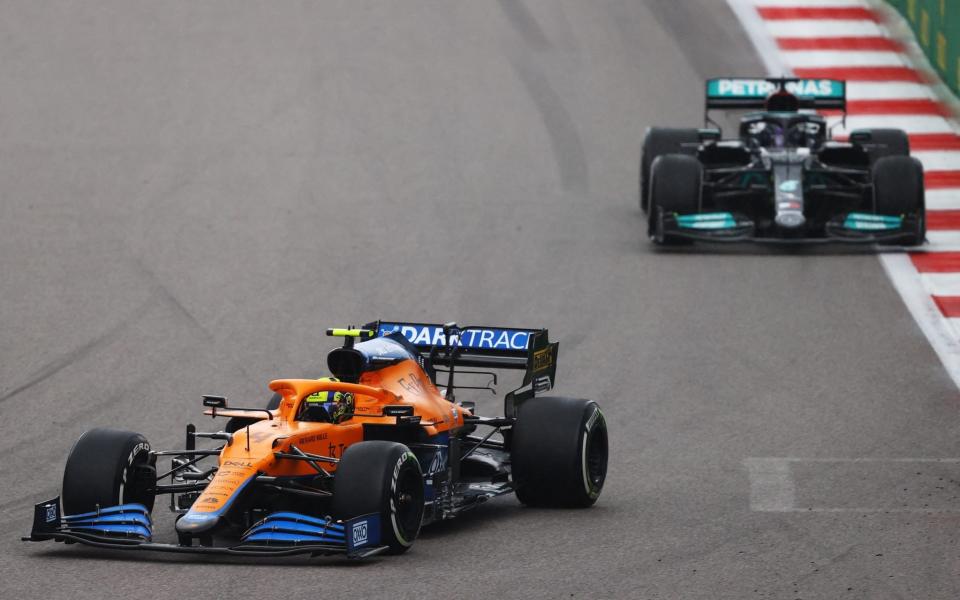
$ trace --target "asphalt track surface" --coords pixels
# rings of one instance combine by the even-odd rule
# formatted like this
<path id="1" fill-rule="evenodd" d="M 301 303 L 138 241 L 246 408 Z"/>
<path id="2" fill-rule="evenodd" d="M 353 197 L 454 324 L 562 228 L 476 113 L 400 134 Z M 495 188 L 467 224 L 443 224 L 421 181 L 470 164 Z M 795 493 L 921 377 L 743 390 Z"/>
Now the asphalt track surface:
<path id="1" fill-rule="evenodd" d="M 0 5 L 0 410 L 0 597 L 298 597 L 749 598 L 951 598 L 959 593 L 960 465 L 895 459 L 957 457 L 958 394 L 870 252 L 733 250 L 655 251 L 640 236 L 635 167 L 645 126 L 698 124 L 704 77 L 762 72 L 727 5 L 719 0 L 563 2 L 344 2 L 17 2 Z M 316 375 L 332 342 L 323 329 L 379 318 L 548 327 L 561 344 L 558 393 L 596 398 L 609 417 L 612 451 L 607 487 L 595 508 L 576 512 L 524 509 L 513 497 L 500 499 L 459 520 L 428 528 L 409 553 L 357 565 L 338 559 L 241 560 L 111 553 L 17 541 L 28 529 L 32 503 L 57 494 L 66 453 L 83 430 L 100 425 L 140 430 L 158 447 L 178 446 L 185 422 L 200 422 L 199 394 L 220 392 L 239 402 L 261 402 L 271 378 Z M 496 414 L 500 399 L 483 399 L 480 408 Z"/>

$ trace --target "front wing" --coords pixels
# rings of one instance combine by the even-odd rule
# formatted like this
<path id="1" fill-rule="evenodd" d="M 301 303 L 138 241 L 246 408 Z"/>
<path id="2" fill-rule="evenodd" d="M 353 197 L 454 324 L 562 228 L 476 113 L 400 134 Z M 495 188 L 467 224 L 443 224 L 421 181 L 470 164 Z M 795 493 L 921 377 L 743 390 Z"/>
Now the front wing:
<path id="1" fill-rule="evenodd" d="M 896 217 L 866 213 L 849 213 L 832 218 L 818 235 L 805 235 L 801 232 L 781 229 L 773 227 L 760 231 L 755 222 L 745 216 L 727 212 L 703 213 L 688 215 L 660 212 L 656 217 L 659 221 L 653 229 L 653 235 L 657 242 L 672 240 L 684 240 L 718 242 L 750 242 L 772 244 L 818 244 L 823 243 L 886 244 L 909 243 L 915 238 L 920 218 L 917 214 Z"/>
<path id="2" fill-rule="evenodd" d="M 152 541 L 152 524 L 147 509 L 141 505 L 131 504 L 108 508 L 81 515 L 61 516 L 59 497 L 35 505 L 34 520 L 30 535 L 22 538 L 23 542 L 52 540 L 69 543 L 79 543 L 99 548 L 164 552 L 253 556 L 285 556 L 301 554 L 320 555 L 342 554 L 351 559 L 367 558 L 387 550 L 387 546 L 380 545 L 380 515 L 376 513 L 361 516 L 345 521 L 337 521 L 290 513 L 274 513 L 256 524 L 243 534 L 241 543 L 230 546 L 222 546 L 158 543 Z"/>

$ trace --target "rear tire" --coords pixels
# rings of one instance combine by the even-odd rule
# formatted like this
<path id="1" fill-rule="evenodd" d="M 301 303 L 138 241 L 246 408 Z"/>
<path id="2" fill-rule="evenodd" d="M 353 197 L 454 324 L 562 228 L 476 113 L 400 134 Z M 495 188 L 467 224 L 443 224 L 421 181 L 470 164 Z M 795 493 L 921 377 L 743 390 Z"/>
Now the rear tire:
<path id="1" fill-rule="evenodd" d="M 386 441 L 366 441 L 352 445 L 346 450 L 337 466 L 331 509 L 336 518 L 345 520 L 371 513 L 379 513 L 381 525 L 381 543 L 388 546 L 390 554 L 400 554 L 409 549 L 419 533 L 424 511 L 423 478 L 421 468 L 414 454 L 403 444 Z"/>
<path id="2" fill-rule="evenodd" d="M 523 503 L 530 506 L 583 508 L 593 505 L 601 493 L 606 474 L 608 455 L 608 439 L 605 419 L 597 404 L 590 400 L 556 397 L 545 397 L 528 400 L 520 409 L 518 419 L 512 430 L 512 472 L 517 498 Z"/>
<path id="3" fill-rule="evenodd" d="M 879 159 L 873 167 L 873 177 L 875 210 L 879 214 L 904 217 L 916 215 L 918 224 L 915 234 L 911 239 L 901 243 L 905 245 L 918 245 L 923 243 L 925 238 L 925 192 L 923 166 L 918 159 L 907 156 L 890 156 Z"/>
<path id="4" fill-rule="evenodd" d="M 651 171 L 653 163 L 659 156 L 666 154 L 677 154 L 696 155 L 696 149 L 692 144 L 699 144 L 700 140 L 698 129 L 658 128 L 649 128 L 643 142 L 639 172 L 639 202 L 641 210 L 646 215 L 650 209 L 650 191 Z"/>
<path id="5" fill-rule="evenodd" d="M 648 217 L 648 235 L 658 244 L 667 244 L 673 242 L 664 236 L 662 225 L 663 215 L 673 213 L 688 214 L 700 212 L 701 205 L 703 167 L 695 157 L 676 154 L 668 154 L 660 157 L 653 163 L 650 194 L 651 211 Z"/>
<path id="6" fill-rule="evenodd" d="M 128 503 L 140 503 L 151 511 L 155 501 L 156 471 L 151 460 L 149 443 L 141 434 L 125 431 L 101 428 L 88 431 L 80 437 L 71 450 L 66 463 L 63 480 L 62 495 L 64 515 L 79 514 Z"/>
<path id="7" fill-rule="evenodd" d="M 870 143 L 873 147 L 868 150 L 871 164 L 875 164 L 879 159 L 891 156 L 909 156 L 910 152 L 909 138 L 903 130 L 897 129 L 872 129 L 859 131 L 869 131 L 871 139 Z M 858 132 L 851 132 L 852 136 Z"/>

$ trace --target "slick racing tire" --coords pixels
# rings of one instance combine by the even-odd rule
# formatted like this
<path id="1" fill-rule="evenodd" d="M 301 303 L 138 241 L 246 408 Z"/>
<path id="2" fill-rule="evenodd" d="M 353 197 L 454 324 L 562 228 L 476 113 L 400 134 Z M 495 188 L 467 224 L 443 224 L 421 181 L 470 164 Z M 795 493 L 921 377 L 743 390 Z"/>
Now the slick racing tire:
<path id="1" fill-rule="evenodd" d="M 645 136 L 642 149 L 639 172 L 639 202 L 641 210 L 644 214 L 648 214 L 650 207 L 650 182 L 652 165 L 656 158 L 665 154 L 683 154 L 694 155 L 700 140 L 698 129 L 656 128 L 650 128 Z"/>
<path id="2" fill-rule="evenodd" d="M 122 504 L 139 503 L 151 511 L 155 501 L 156 472 L 148 441 L 141 434 L 120 430 L 99 428 L 85 432 L 74 445 L 68 457 L 63 477 L 62 496 L 64 514 L 68 515 L 85 513 Z"/>
<path id="3" fill-rule="evenodd" d="M 233 433 L 247 426 L 257 422 L 259 419 L 246 418 L 240 417 L 232 417 L 227 422 L 223 430 L 229 433 Z M 281 394 L 275 393 L 265 407 L 268 410 L 278 410 L 281 399 Z"/>
<path id="4" fill-rule="evenodd" d="M 917 227 L 913 236 L 908 240 L 900 242 L 904 245 L 918 245 L 923 243 L 925 238 L 925 195 L 924 176 L 922 164 L 915 158 L 907 156 L 890 156 L 879 159 L 873 168 L 873 178 L 875 209 L 878 214 L 903 217 L 915 216 L 917 220 Z"/>
<path id="5" fill-rule="evenodd" d="M 593 505 L 601 493 L 606 475 L 608 455 L 608 436 L 604 417 L 597 404 L 591 400 L 557 397 L 543 397 L 529 400 L 522 405 L 516 423 L 512 429 L 512 474 L 517 498 L 527 506 L 583 508 Z"/>
<path id="6" fill-rule="evenodd" d="M 672 213 L 689 214 L 699 212 L 701 205 L 703 167 L 695 157 L 677 154 L 667 154 L 657 158 L 652 167 L 651 188 L 650 193 L 651 211 L 648 217 L 648 235 L 658 244 L 672 243 L 664 235 L 662 228 L 663 215 Z"/>
<path id="7" fill-rule="evenodd" d="M 868 151 L 871 164 L 874 164 L 882 158 L 892 156 L 909 156 L 910 152 L 909 138 L 903 130 L 897 129 L 871 129 L 869 130 L 859 130 L 851 133 L 851 137 L 855 137 L 858 132 L 870 134 L 870 145 L 872 146 Z"/>
<path id="8" fill-rule="evenodd" d="M 366 441 L 349 446 L 338 463 L 335 475 L 331 511 L 337 518 L 345 520 L 371 513 L 379 513 L 381 526 L 381 543 L 389 547 L 389 554 L 400 554 L 409 549 L 420 531 L 424 510 L 424 491 L 421 467 L 415 455 L 403 444 L 386 441 Z"/>

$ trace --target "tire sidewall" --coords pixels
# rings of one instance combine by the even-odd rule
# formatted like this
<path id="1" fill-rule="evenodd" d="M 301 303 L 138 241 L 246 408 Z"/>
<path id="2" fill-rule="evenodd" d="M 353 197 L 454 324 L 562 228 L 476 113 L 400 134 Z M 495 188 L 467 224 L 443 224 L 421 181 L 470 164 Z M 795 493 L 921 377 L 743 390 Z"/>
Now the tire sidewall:
<path id="1" fill-rule="evenodd" d="M 385 501 L 388 509 L 386 515 L 391 533 L 392 541 L 404 549 L 409 548 L 418 536 L 422 524 L 423 508 L 423 491 L 422 474 L 419 463 L 415 455 L 408 448 L 396 459 L 386 488 L 387 494 Z M 405 528 L 399 523 L 400 516 L 396 505 L 400 491 L 398 487 L 404 478 L 415 472 L 420 485 L 419 490 L 420 494 L 418 517 L 411 531 L 400 531 Z M 387 543 L 393 547 L 394 543 Z"/>
<path id="2" fill-rule="evenodd" d="M 416 457 L 405 445 L 394 442 L 380 441 L 365 441 L 348 447 L 338 466 L 334 482 L 333 514 L 339 519 L 348 520 L 365 514 L 376 513 L 380 515 L 381 544 L 389 546 L 391 553 L 402 553 L 412 545 L 419 533 L 422 522 L 424 507 L 422 470 Z M 401 523 L 399 496 L 405 483 L 412 484 L 413 504 L 416 508 L 415 518 L 408 524 Z"/>
<path id="3" fill-rule="evenodd" d="M 580 465 L 582 481 L 585 495 L 592 503 L 597 500 L 602 490 L 606 475 L 608 444 L 605 418 L 598 405 L 592 403 L 590 407 L 594 410 L 585 412 L 584 424 L 580 436 Z M 603 473 L 599 480 L 595 482 L 590 471 L 589 459 L 590 445 L 602 442 L 604 455 L 603 460 Z"/>
<path id="4" fill-rule="evenodd" d="M 879 159 L 873 168 L 872 178 L 874 196 L 873 209 L 879 214 L 897 216 L 914 216 L 917 220 L 917 229 L 913 239 L 907 242 L 906 245 L 922 244 L 925 237 L 925 193 L 924 176 L 922 164 L 916 158 L 907 156 L 890 156 Z"/>
<path id="5" fill-rule="evenodd" d="M 105 429 L 94 429 L 84 433 L 71 448 L 64 471 L 62 491 L 64 510 L 66 514 L 82 514 L 96 509 L 136 502 L 144 505 L 151 512 L 154 502 L 154 495 L 131 489 L 133 466 L 149 466 L 151 446 L 144 436 L 133 432 Z"/>
<path id="6" fill-rule="evenodd" d="M 700 212 L 703 206 L 703 167 L 695 157 L 676 154 L 668 154 L 657 157 L 651 168 L 650 197 L 650 211 L 648 215 L 648 237 L 660 246 L 669 243 L 664 228 L 664 216 L 670 212 L 680 212 L 688 214 Z M 661 191 L 663 185 L 671 186 Z"/>
<path id="7" fill-rule="evenodd" d="M 695 129 L 649 128 L 646 133 L 641 150 L 641 156 L 639 168 L 639 200 L 640 208 L 643 214 L 651 214 L 652 209 L 650 197 L 653 164 L 659 156 L 666 154 L 677 153 L 695 154 L 695 151 L 687 150 L 682 144 L 700 143 L 699 131 Z"/>
<path id="8" fill-rule="evenodd" d="M 520 410 L 518 421 L 514 427 L 512 455 L 514 483 L 518 499 L 525 504 L 534 506 L 583 507 L 592 505 L 600 495 L 605 480 L 608 451 L 608 437 L 605 419 L 598 405 L 588 400 L 565 398 L 536 398 L 528 401 Z M 592 442 L 600 442 L 601 458 L 599 466 L 602 470 L 596 482 L 590 475 L 588 453 Z"/>

